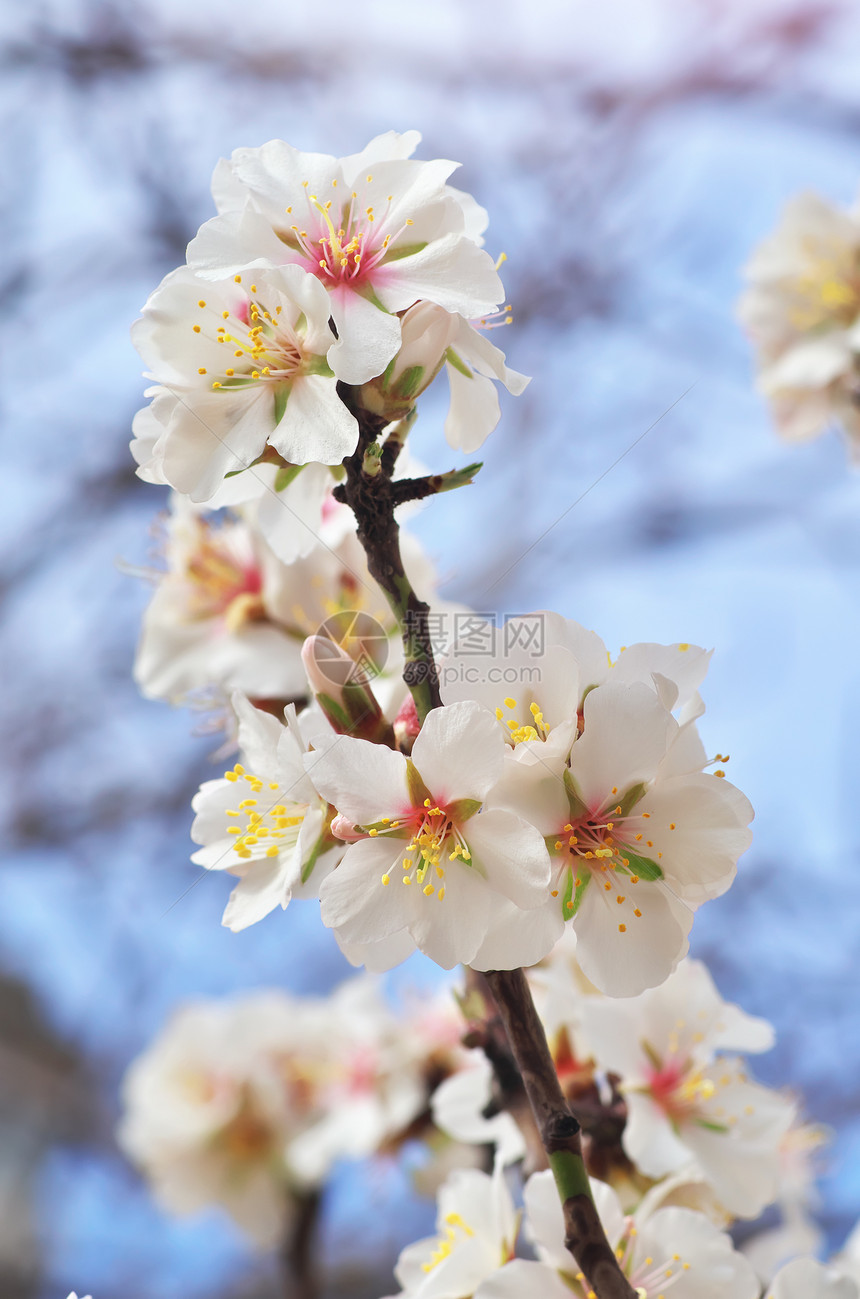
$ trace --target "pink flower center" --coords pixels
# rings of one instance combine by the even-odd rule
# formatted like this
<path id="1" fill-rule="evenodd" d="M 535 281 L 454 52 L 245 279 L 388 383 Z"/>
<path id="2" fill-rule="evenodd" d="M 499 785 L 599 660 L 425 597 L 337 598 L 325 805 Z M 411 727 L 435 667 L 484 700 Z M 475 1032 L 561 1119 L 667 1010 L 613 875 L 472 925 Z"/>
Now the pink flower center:
<path id="1" fill-rule="evenodd" d="M 200 521 L 198 525 L 200 541 L 185 565 L 185 575 L 190 584 L 190 611 L 193 618 L 223 617 L 229 630 L 236 631 L 245 622 L 266 617 L 261 597 L 262 585 L 262 572 L 254 557 L 241 557 L 232 550 L 227 539 L 219 538 L 210 524 Z"/>
<path id="2" fill-rule="evenodd" d="M 712 1098 L 716 1090 L 713 1081 L 704 1075 L 702 1069 L 696 1069 L 688 1059 L 671 1056 L 658 1065 L 652 1066 L 647 1075 L 649 1092 L 655 1102 L 669 1118 L 676 1122 L 693 1118 L 700 1113 L 704 1104 Z"/>
<path id="3" fill-rule="evenodd" d="M 618 932 L 626 933 L 629 919 L 639 920 L 642 914 L 641 909 L 629 895 L 628 888 L 640 884 L 640 878 L 631 862 L 638 854 L 639 846 L 634 850 L 628 844 L 644 836 L 633 827 L 642 818 L 632 817 L 606 820 L 599 811 L 565 823 L 552 846 L 561 863 L 558 879 L 559 887 L 553 889 L 553 896 L 558 896 L 562 883 L 570 872 L 570 896 L 563 902 L 566 918 L 576 910 L 575 893 L 591 880 L 605 891 L 608 902 L 613 899 L 619 910 Z"/>
<path id="4" fill-rule="evenodd" d="M 387 207 L 381 214 L 376 212 L 372 204 L 363 203 L 357 191 L 353 191 L 347 201 L 323 200 L 308 192 L 304 182 L 308 210 L 305 227 L 292 223 L 289 235 L 281 236 L 300 252 L 306 269 L 318 277 L 328 289 L 346 286 L 357 288 L 369 281 L 375 271 L 386 258 L 389 244 L 414 223 L 408 218 L 396 233 L 385 233 L 386 220 L 393 195 L 387 195 Z M 287 215 L 292 215 L 292 207 L 287 207 Z"/>

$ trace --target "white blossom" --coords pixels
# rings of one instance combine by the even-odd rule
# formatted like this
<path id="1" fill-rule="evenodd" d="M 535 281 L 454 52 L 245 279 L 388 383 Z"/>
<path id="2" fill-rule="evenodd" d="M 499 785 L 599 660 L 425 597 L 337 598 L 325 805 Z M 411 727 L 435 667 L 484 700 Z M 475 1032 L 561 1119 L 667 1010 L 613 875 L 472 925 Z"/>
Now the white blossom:
<path id="1" fill-rule="evenodd" d="M 520 1129 L 511 1115 L 503 1109 L 487 1118 L 485 1112 L 493 1097 L 493 1068 L 482 1050 L 468 1052 L 468 1058 L 463 1067 L 442 1082 L 433 1094 L 432 1101 L 433 1118 L 436 1126 L 455 1140 L 469 1144 L 494 1144 L 496 1159 L 503 1165 L 519 1161 L 525 1156 L 526 1148 Z"/>
<path id="2" fill-rule="evenodd" d="M 209 870 L 224 870 L 240 879 L 226 906 L 222 923 L 235 931 L 261 920 L 279 905 L 285 909 L 292 896 L 317 897 L 321 880 L 335 866 L 344 849 L 329 833 L 329 809 L 305 773 L 303 762 L 306 746 L 293 708 L 287 710 L 285 725 L 236 694 L 232 700 L 239 719 L 239 745 L 246 763 L 238 763 L 220 779 L 204 782 L 191 804 L 196 814 L 191 833 L 194 841 L 202 845 L 191 860 Z"/>
<path id="3" fill-rule="evenodd" d="M 638 1213 L 625 1218 L 615 1192 L 603 1183 L 591 1181 L 592 1192 L 609 1244 L 613 1247 L 622 1270 L 639 1299 L 660 1299 L 671 1289 L 672 1299 L 757 1299 L 759 1288 L 754 1272 L 744 1257 L 734 1251 L 730 1238 L 700 1214 L 684 1208 L 663 1208 L 648 1216 Z M 534 1174 L 525 1187 L 526 1234 L 534 1243 L 539 1261 L 515 1260 L 495 1273 L 475 1290 L 475 1299 L 518 1299 L 539 1294 L 547 1299 L 584 1299 L 593 1292 L 565 1246 L 564 1218 L 552 1174 L 548 1171 Z"/>
<path id="4" fill-rule="evenodd" d="M 837 1267 L 827 1266 L 811 1258 L 802 1258 L 793 1261 L 780 1270 L 767 1294 L 765 1299 L 858 1299 L 860 1288 L 857 1283 Z"/>
<path id="5" fill-rule="evenodd" d="M 764 1281 L 770 1280 L 782 1265 L 797 1257 L 816 1254 L 822 1247 L 824 1236 L 811 1211 L 819 1207 L 820 1199 L 816 1185 L 821 1147 L 828 1141 L 828 1130 L 796 1119 L 785 1133 L 779 1145 L 779 1175 L 775 1201 L 781 1218 L 777 1225 L 756 1234 L 744 1242 L 743 1251 Z"/>
<path id="6" fill-rule="evenodd" d="M 403 418 L 411 409 L 416 399 L 432 382 L 444 366 L 450 390 L 450 404 L 445 423 L 445 435 L 450 446 L 468 453 L 477 450 L 496 426 L 500 417 L 500 407 L 495 382 L 500 382 L 514 395 L 521 395 L 530 380 L 506 366 L 503 352 L 489 342 L 483 333 L 461 317 L 431 302 L 421 301 L 409 308 L 401 318 L 401 347 L 382 374 L 362 387 L 362 402 L 366 408 L 393 419 Z M 487 320 L 481 322 L 482 328 L 491 328 L 494 322 Z"/>
<path id="7" fill-rule="evenodd" d="M 328 361 L 337 378 L 358 385 L 382 373 L 401 345 L 400 313 L 422 299 L 469 319 L 485 315 L 503 300 L 503 289 L 491 258 L 478 246 L 484 215 L 471 198 L 446 184 L 457 164 L 443 160 L 420 162 L 409 159 L 421 136 L 415 131 L 402 136 L 392 132 L 372 140 L 361 153 L 344 158 L 302 152 L 277 139 L 256 149 L 239 149 L 217 166 L 212 187 L 220 215 L 206 222 L 188 248 L 189 264 L 209 276 L 240 273 L 250 265 L 295 265 L 325 288 L 338 339 L 328 347 Z"/>
<path id="8" fill-rule="evenodd" d="M 192 692 L 214 685 L 227 692 L 238 690 L 257 698 L 289 698 L 305 694 L 306 688 L 300 657 L 301 642 L 280 615 L 284 604 L 285 569 L 249 522 L 240 516 L 217 520 L 206 516 L 186 498 L 174 493 L 164 525 L 164 555 L 167 565 L 145 614 L 133 674 L 144 696 L 179 702 Z"/>
<path id="9" fill-rule="evenodd" d="M 549 866 L 545 845 L 535 828 L 502 807 L 482 811 L 503 769 L 505 744 L 491 714 L 472 703 L 431 710 L 416 739 L 410 756 L 345 736 L 323 753 L 310 755 L 305 764 L 319 792 L 339 811 L 332 830 L 351 842 L 337 870 L 324 883 L 320 893 L 323 922 L 333 930 L 348 959 L 366 962 L 370 968 L 390 968 L 417 946 L 444 968 L 473 961 L 506 898 L 523 911 L 540 906 L 546 897 Z M 522 964 L 515 940 L 502 957 L 505 969 Z"/>
<path id="10" fill-rule="evenodd" d="M 686 952 L 695 908 L 726 890 L 735 876 L 737 859 L 749 844 L 752 810 L 746 798 L 725 779 L 705 772 L 706 759 L 692 721 L 680 726 L 655 688 L 639 680 L 626 685 L 611 676 L 587 693 L 579 713 L 551 728 L 552 714 L 546 723 L 547 740 L 539 738 L 545 715 L 542 706 L 532 714 L 539 739 L 511 732 L 517 741 L 495 795 L 537 828 L 545 838 L 552 860 L 551 896 L 541 911 L 530 915 L 522 925 L 511 915 L 506 926 L 496 926 L 479 957 L 490 969 L 513 927 L 518 927 L 523 947 L 531 939 L 530 964 L 547 952 L 570 920 L 577 934 L 577 959 L 585 976 L 600 990 L 614 996 L 630 996 L 662 982 Z"/>
<path id="11" fill-rule="evenodd" d="M 157 1200 L 171 1213 L 188 1214 L 212 1203 L 221 1204 L 247 1234 L 264 1249 L 277 1244 L 286 1228 L 291 1207 L 290 1182 L 284 1156 L 286 1144 L 302 1112 L 301 1077 L 285 1074 L 277 1053 L 286 1054 L 302 1031 L 299 1008 L 284 994 L 255 993 L 226 1004 L 200 1002 L 177 1011 L 163 1032 L 129 1068 L 122 1087 L 124 1114 L 117 1134 L 123 1150 L 146 1172 Z"/>
<path id="12" fill-rule="evenodd" d="M 300 998 L 281 992 L 254 992 L 227 1000 L 197 1002 L 180 1009 L 142 1055 L 131 1064 L 123 1084 L 124 1112 L 118 1135 L 123 1149 L 147 1174 L 157 1198 L 169 1211 L 186 1214 L 211 1203 L 221 1203 L 253 1240 L 266 1248 L 283 1238 L 295 1196 L 321 1184 L 338 1158 L 368 1158 L 409 1128 L 427 1106 L 426 1059 L 404 1047 L 402 1021 L 388 1008 L 375 978 L 358 975 L 324 998 Z"/>
<path id="13" fill-rule="evenodd" d="M 440 660 L 439 669 L 442 696 L 445 704 L 471 698 L 494 711 L 510 745 L 541 743 L 542 758 L 569 746 L 577 730 L 577 719 L 587 692 L 604 683 L 648 685 L 682 724 L 694 719 L 703 709 L 698 691 L 709 666 L 710 652 L 689 643 L 666 645 L 642 642 L 622 648 L 614 661 L 601 637 L 576 622 L 551 611 L 541 610 L 507 620 L 500 628 L 476 616 Z"/>
<path id="14" fill-rule="evenodd" d="M 860 444 L 860 414 L 858 410 L 860 327 L 860 221 L 856 207 L 846 212 L 809 191 L 788 202 L 778 227 L 755 251 L 745 271 L 748 286 L 739 302 L 739 315 L 757 351 L 758 386 L 770 402 L 778 430 L 787 440 L 796 441 L 816 436 L 831 424 L 841 425 L 854 457 Z"/>
<path id="15" fill-rule="evenodd" d="M 599 1067 L 618 1075 L 629 1113 L 621 1142 L 627 1155 L 648 1177 L 661 1178 L 694 1162 L 727 1210 L 742 1217 L 754 1217 L 774 1198 L 778 1184 L 781 1142 L 793 1118 L 794 1105 L 778 1093 L 749 1080 L 743 1061 L 722 1051 L 761 1051 L 773 1044 L 771 1026 L 722 1001 L 702 963 L 687 960 L 662 985 L 633 998 L 583 1003 L 581 1014 L 584 1031 Z"/>
<path id="16" fill-rule="evenodd" d="M 481 1283 L 513 1255 L 518 1226 L 516 1212 L 501 1169 L 498 1165 L 493 1176 L 471 1169 L 455 1171 L 441 1188 L 438 1196 L 437 1235 L 407 1246 L 400 1255 L 394 1272 L 405 1299 L 467 1299 L 480 1292 Z"/>
<path id="17" fill-rule="evenodd" d="M 136 448 L 142 459 L 148 447 L 153 458 L 141 464 L 148 476 L 159 476 L 197 502 L 211 502 L 228 476 L 249 468 L 270 447 L 290 465 L 338 464 L 356 448 L 358 423 L 337 396 L 336 382 L 324 357 L 333 339 L 329 324 L 329 298 L 317 279 L 296 268 L 287 266 L 207 281 L 185 266 L 169 274 L 149 299 L 131 335 L 156 384 L 152 417 L 141 436 L 139 427 Z M 157 425 L 165 431 L 155 437 Z"/>

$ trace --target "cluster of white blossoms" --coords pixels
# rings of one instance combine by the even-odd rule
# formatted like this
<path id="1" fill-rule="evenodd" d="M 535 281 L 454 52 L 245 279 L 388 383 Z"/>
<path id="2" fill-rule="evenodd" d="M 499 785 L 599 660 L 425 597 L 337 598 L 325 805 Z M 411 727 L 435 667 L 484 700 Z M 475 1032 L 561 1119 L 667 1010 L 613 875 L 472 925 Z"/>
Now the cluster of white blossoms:
<path id="1" fill-rule="evenodd" d="M 351 961 L 386 970 L 417 948 L 447 969 L 461 962 L 482 969 L 530 966 L 547 955 L 570 923 L 579 938 L 578 959 L 589 980 L 612 996 L 632 996 L 663 981 L 686 952 L 694 910 L 729 887 L 740 855 L 749 843 L 750 804 L 705 755 L 694 721 L 701 707 L 697 691 L 710 656 L 694 646 L 632 645 L 613 664 L 599 636 L 555 615 L 540 613 L 547 640 L 515 699 L 503 687 L 462 685 L 456 645 L 441 664 L 444 707 L 430 711 L 408 753 L 330 730 L 312 710 L 307 717 L 312 745 L 287 739 L 290 730 L 239 701 L 241 764 L 200 791 L 193 837 L 204 846 L 194 861 L 248 876 L 237 892 L 258 891 L 256 863 L 282 862 L 309 807 L 322 822 L 326 855 L 310 876 L 307 854 L 290 867 L 290 879 L 320 899 L 322 917 Z M 481 681 L 494 682 L 505 663 L 476 662 Z M 268 736 L 268 748 L 254 743 L 252 729 Z M 294 757 L 289 771 L 281 765 L 285 747 Z M 303 777 L 295 765 L 302 750 Z M 233 910 L 224 921 L 236 928 Z"/>
<path id="2" fill-rule="evenodd" d="M 455 162 L 411 160 L 421 136 L 388 132 L 349 158 L 303 153 L 277 139 L 257 149 L 240 149 L 216 168 L 212 188 L 219 214 L 204 224 L 188 249 L 188 265 L 170 273 L 149 299 L 132 337 L 149 370 L 151 403 L 137 419 L 133 448 L 143 478 L 169 484 L 196 502 L 212 504 L 235 475 L 234 501 L 260 498 L 259 461 L 283 467 L 337 466 L 357 448 L 357 419 L 339 393 L 338 383 L 368 390 L 369 405 L 390 419 L 403 414 L 444 366 L 453 396 L 446 431 L 452 446 L 473 450 L 493 428 L 500 415 L 494 381 L 518 393 L 528 381 L 504 365 L 504 357 L 471 322 L 485 325 L 505 298 L 493 259 L 482 247 L 486 215 L 472 198 L 448 184 Z M 266 475 L 261 488 L 277 501 L 288 476 Z M 261 511 L 263 530 L 292 505 L 281 500 L 282 511 Z"/>
<path id="3" fill-rule="evenodd" d="M 381 589 L 368 572 L 365 554 L 357 538 L 352 512 L 332 499 L 329 491 L 315 545 L 288 563 L 275 554 L 260 529 L 255 505 L 237 504 L 227 511 L 208 512 L 177 492 L 172 494 L 168 513 L 161 521 L 163 570 L 151 572 L 157 588 L 144 615 L 134 675 L 143 695 L 183 704 L 216 688 L 226 699 L 237 690 L 257 701 L 303 700 L 310 693 L 301 651 L 307 638 L 324 630 L 374 677 L 374 692 L 386 708 L 397 710 L 407 692 L 402 680 L 402 649 L 396 621 Z M 452 607 L 435 596 L 436 578 L 433 567 L 415 536 L 400 530 L 405 566 L 413 587 L 442 616 Z"/>
<path id="4" fill-rule="evenodd" d="M 552 1174 L 545 1170 L 531 1175 L 523 1189 L 524 1213 L 521 1223 L 499 1165 L 492 1176 L 476 1170 L 454 1173 L 438 1193 L 437 1234 L 407 1247 L 401 1254 L 394 1274 L 402 1289 L 394 1299 L 529 1299 L 537 1294 L 549 1299 L 593 1299 L 594 1292 L 566 1249 L 564 1220 Z M 734 1248 L 731 1237 L 701 1213 L 685 1207 L 643 1202 L 633 1213 L 625 1213 L 613 1188 L 593 1178 L 590 1189 L 609 1243 L 638 1299 L 700 1299 L 760 1299 L 762 1283 L 748 1260 Z M 810 1258 L 794 1260 L 779 1271 L 766 1293 L 766 1299 L 857 1299 L 858 1287 L 849 1270 L 837 1260 L 829 1268 Z M 520 1240 L 528 1257 L 516 1257 Z"/>
<path id="5" fill-rule="evenodd" d="M 198 1001 L 181 1008 L 127 1072 L 123 1086 L 123 1115 L 117 1136 L 123 1149 L 146 1175 L 160 1204 L 171 1213 L 186 1214 L 219 1203 L 258 1246 L 269 1249 L 284 1238 L 299 1198 L 324 1185 L 337 1159 L 359 1159 L 394 1150 L 406 1136 L 430 1138 L 429 1094 L 439 1079 L 461 1067 L 466 1055 L 459 1045 L 459 1015 L 450 994 L 391 1007 L 374 977 L 363 974 L 343 984 L 327 997 L 298 997 L 275 991 L 257 991 L 225 1000 Z"/>
<path id="6" fill-rule="evenodd" d="M 811 1246 L 803 1233 L 783 1231 L 776 1250 L 771 1228 L 757 1232 L 736 1252 L 726 1230 L 736 1218 L 753 1219 L 775 1201 L 807 1209 L 812 1192 L 808 1158 L 823 1137 L 798 1121 L 796 1101 L 750 1080 L 739 1052 L 760 1052 L 773 1044 L 771 1026 L 722 1000 L 702 963 L 686 959 L 662 986 L 630 999 L 608 998 L 587 981 L 576 959 L 577 946 L 572 932 L 529 976 L 552 1049 L 559 1080 L 582 1120 L 587 1157 L 603 1171 L 591 1188 L 609 1243 L 639 1299 L 675 1299 L 759 1299 L 764 1287 L 768 1299 L 856 1299 L 860 1277 L 860 1226 L 827 1267 L 806 1256 Z M 551 1173 L 540 1170 L 524 1186 L 524 1256 L 517 1257 L 510 1166 L 530 1159 L 524 1140 L 514 1141 L 492 1106 L 492 1069 L 477 1057 L 441 1084 L 433 1098 L 434 1121 L 458 1140 L 493 1144 L 495 1176 L 475 1172 L 453 1176 L 439 1197 L 438 1236 L 406 1249 L 395 1273 L 408 1299 L 522 1299 L 533 1294 L 587 1297 L 594 1294 L 566 1248 L 563 1215 Z M 616 1148 L 606 1126 L 621 1114 Z"/>
<path id="7" fill-rule="evenodd" d="M 412 159 L 419 135 L 388 132 L 347 158 L 300 152 L 281 141 L 236 151 L 213 175 L 217 211 L 146 304 L 132 334 L 152 385 L 134 423 L 133 453 L 143 480 L 172 489 L 157 589 L 145 616 L 134 674 L 145 696 L 179 702 L 216 697 L 228 711 L 230 766 L 193 798 L 194 864 L 234 877 L 222 924 L 241 932 L 297 899 L 318 901 L 320 917 L 351 964 L 385 972 L 419 950 L 442 968 L 472 967 L 460 1018 L 439 1002 L 394 1013 L 370 973 L 324 999 L 262 993 L 184 1007 L 126 1075 L 120 1141 L 166 1209 L 182 1214 L 218 1202 L 260 1247 L 282 1244 L 339 1159 L 390 1153 L 419 1136 L 437 1152 L 425 1187 L 459 1164 L 440 1190 L 437 1235 L 402 1252 L 395 1276 L 408 1299 L 597 1299 L 565 1241 L 566 1221 L 517 1069 L 518 1034 L 541 1047 L 531 1010 L 513 1002 L 530 986 L 551 1050 L 541 1069 L 556 1076 L 582 1132 L 576 1187 L 589 1186 L 611 1251 L 639 1299 L 760 1299 L 859 1299 L 855 1239 L 827 1268 L 808 1257 L 821 1243 L 810 1214 L 819 1131 L 802 1122 L 797 1101 L 750 1079 L 746 1056 L 772 1046 L 772 1028 L 722 1000 L 704 966 L 686 957 L 696 910 L 729 888 L 751 839 L 752 807 L 698 735 L 709 652 L 690 643 L 627 645 L 613 658 L 598 634 L 546 610 L 496 623 L 439 601 L 432 563 L 401 523 L 411 503 L 470 483 L 479 465 L 428 475 L 410 455 L 418 399 L 444 371 L 451 397 L 444 432 L 452 449 L 474 453 L 499 421 L 499 384 L 515 395 L 527 385 L 486 334 L 510 320 L 497 265 L 483 246 L 486 213 L 450 182 L 455 163 Z M 761 354 L 761 384 L 787 437 L 809 437 L 835 417 L 860 444 L 860 220 L 806 195 L 752 260 L 741 314 Z M 782 1216 L 737 1251 L 726 1231 L 735 1219 L 753 1220 L 774 1203 Z M 528 967 L 528 980 L 491 974 Z"/>
<path id="8" fill-rule="evenodd" d="M 779 227 L 756 249 L 745 270 L 747 287 L 739 302 L 739 316 L 757 352 L 758 386 L 769 401 L 779 432 L 790 441 L 808 440 L 835 424 L 845 433 L 852 456 L 857 457 L 860 442 L 860 211 L 840 209 L 810 191 L 788 202 Z"/>

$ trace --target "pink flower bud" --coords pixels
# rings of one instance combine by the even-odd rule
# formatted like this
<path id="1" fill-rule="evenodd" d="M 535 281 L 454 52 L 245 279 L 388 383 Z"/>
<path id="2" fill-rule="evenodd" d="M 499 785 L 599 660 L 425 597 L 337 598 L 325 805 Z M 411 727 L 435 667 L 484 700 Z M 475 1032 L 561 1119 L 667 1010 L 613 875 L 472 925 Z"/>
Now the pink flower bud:
<path id="1" fill-rule="evenodd" d="M 326 636 L 314 635 L 305 640 L 301 654 L 311 690 L 332 728 L 339 734 L 347 734 L 394 747 L 394 734 L 371 688 L 367 671 L 340 646 Z"/>

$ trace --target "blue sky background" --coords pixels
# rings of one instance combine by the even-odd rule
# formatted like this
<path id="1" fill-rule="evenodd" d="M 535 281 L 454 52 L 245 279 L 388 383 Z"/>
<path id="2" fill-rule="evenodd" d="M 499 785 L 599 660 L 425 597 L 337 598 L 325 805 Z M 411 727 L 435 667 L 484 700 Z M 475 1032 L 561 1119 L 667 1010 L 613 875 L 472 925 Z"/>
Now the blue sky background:
<path id="1" fill-rule="evenodd" d="M 703 729 L 709 750 L 732 753 L 729 774 L 756 805 L 756 838 L 732 891 L 699 912 L 692 937 L 725 994 L 776 1023 L 778 1047 L 756 1067 L 760 1077 L 804 1092 L 808 1113 L 834 1130 L 822 1215 L 835 1244 L 860 1215 L 860 1011 L 855 993 L 859 931 L 860 481 L 835 433 L 798 449 L 779 444 L 753 388 L 749 350 L 733 318 L 742 264 L 792 194 L 807 187 L 849 204 L 860 180 L 860 14 L 853 4 L 755 0 L 485 0 L 283 6 L 143 0 L 132 7 L 94 0 L 3 2 L 0 396 L 3 417 L 2 610 L 5 862 L 0 873 L 0 1208 L 0 1260 L 12 1299 L 92 1292 L 96 1299 L 274 1295 L 274 1274 L 215 1213 L 181 1224 L 162 1216 L 112 1145 L 118 1077 L 180 999 L 266 984 L 319 993 L 349 973 L 313 907 L 295 907 L 236 937 L 219 927 L 227 886 L 188 863 L 189 798 L 213 768 L 187 714 L 138 699 L 129 675 L 146 589 L 117 565 L 146 563 L 160 492 L 135 480 L 126 444 L 144 384 L 127 333 L 144 300 L 212 209 L 207 186 L 217 156 L 279 136 L 304 149 L 351 153 L 383 129 L 421 129 L 420 156 L 462 159 L 458 181 L 491 211 L 490 251 L 508 253 L 504 276 L 517 323 L 497 339 L 534 382 L 519 402 L 507 401 L 476 487 L 438 499 L 414 523 L 446 579 L 446 597 L 509 614 L 549 606 L 596 629 L 613 648 L 639 640 L 689 641 L 715 647 Z M 354 1271 L 350 1293 L 382 1293 L 397 1249 L 428 1227 L 430 1206 L 403 1206 L 403 1173 L 344 1169 L 323 1215 L 326 1257 Z M 443 392 L 427 400 L 414 434 L 415 451 L 436 470 L 459 463 L 442 438 Z M 413 960 L 397 978 L 426 983 L 435 973 Z"/>

